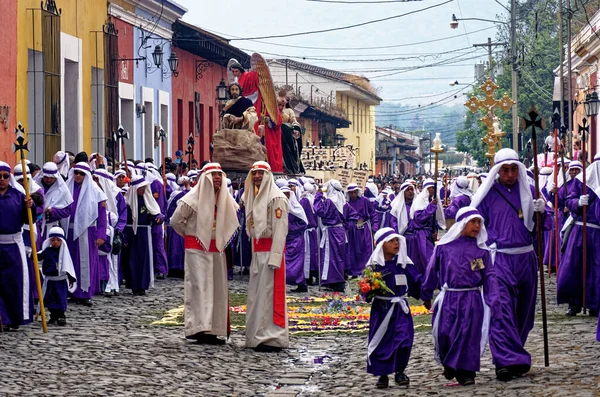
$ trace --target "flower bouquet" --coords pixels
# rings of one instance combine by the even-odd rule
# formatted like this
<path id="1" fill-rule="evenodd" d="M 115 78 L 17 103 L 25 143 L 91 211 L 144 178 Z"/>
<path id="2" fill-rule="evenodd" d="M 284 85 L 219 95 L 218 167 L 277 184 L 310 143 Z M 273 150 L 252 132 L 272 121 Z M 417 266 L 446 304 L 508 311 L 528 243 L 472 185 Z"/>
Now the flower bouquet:
<path id="1" fill-rule="evenodd" d="M 386 295 L 384 294 L 394 295 L 393 291 L 388 287 L 383 278 L 384 275 L 380 272 L 374 271 L 372 267 L 368 266 L 363 271 L 358 283 L 359 289 L 363 297 L 367 302 L 371 302 L 371 301 L 375 295 Z"/>

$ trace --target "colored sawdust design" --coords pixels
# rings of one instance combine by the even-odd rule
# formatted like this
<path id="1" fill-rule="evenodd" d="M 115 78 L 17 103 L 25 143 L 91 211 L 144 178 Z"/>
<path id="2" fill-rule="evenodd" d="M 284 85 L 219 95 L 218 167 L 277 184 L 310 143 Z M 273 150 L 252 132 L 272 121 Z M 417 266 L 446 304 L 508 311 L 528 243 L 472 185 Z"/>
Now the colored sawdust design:
<path id="1" fill-rule="evenodd" d="M 325 294 L 320 297 L 290 297 L 286 299 L 288 307 L 288 321 L 290 334 L 296 335 L 318 333 L 348 333 L 367 332 L 369 327 L 370 305 L 362 300 L 360 296 L 350 297 L 334 293 L 330 295 Z M 181 306 L 166 312 L 161 320 L 153 322 L 152 325 L 165 326 L 184 326 L 184 308 Z M 236 306 L 230 306 L 232 329 L 245 329 L 246 304 L 240 304 Z M 425 316 L 415 322 L 415 328 L 426 327 L 430 326 L 430 313 L 424 306 L 412 305 L 410 309 L 413 316 Z M 245 299 L 231 299 L 239 303 L 245 303 Z"/>

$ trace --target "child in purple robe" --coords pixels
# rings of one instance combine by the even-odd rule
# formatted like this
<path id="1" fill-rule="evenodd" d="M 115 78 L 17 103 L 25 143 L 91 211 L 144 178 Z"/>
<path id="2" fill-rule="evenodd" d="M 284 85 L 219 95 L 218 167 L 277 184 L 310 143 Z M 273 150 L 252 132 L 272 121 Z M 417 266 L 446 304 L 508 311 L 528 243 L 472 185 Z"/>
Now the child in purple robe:
<path id="1" fill-rule="evenodd" d="M 450 205 L 444 209 L 444 215 L 446 219 L 454 219 L 458 211 L 462 208 L 466 207 L 470 205 L 471 197 L 473 194 L 469 187 L 469 179 L 465 176 L 459 176 L 453 183 L 451 188 L 449 197 L 451 201 Z M 441 193 L 441 199 L 445 198 L 444 193 Z M 446 187 L 442 187 L 443 190 Z"/>
<path id="2" fill-rule="evenodd" d="M 394 373 L 394 381 L 401 386 L 408 386 L 410 381 L 405 372 L 413 345 L 414 331 L 413 322 L 406 296 L 409 295 L 419 300 L 422 277 L 407 255 L 405 239 L 392 228 L 382 228 L 375 234 L 376 246 L 368 263 L 374 272 L 380 272 L 388 288 L 393 291 L 393 296 L 380 289 L 373 298 L 371 309 L 368 345 L 367 372 L 379 377 L 376 384 L 376 388 L 385 388 L 389 387 L 388 375 Z"/>
<path id="3" fill-rule="evenodd" d="M 377 232 L 378 230 L 383 228 L 390 227 L 396 230 L 395 218 L 390 214 L 391 206 L 391 202 L 388 196 L 391 191 L 386 189 L 379 194 L 374 204 L 373 224 L 372 226 L 373 232 Z"/>
<path id="4" fill-rule="evenodd" d="M 62 228 L 56 226 L 50 229 L 48 237 L 43 243 L 42 248 L 38 256 L 43 277 L 43 285 L 42 289 L 44 298 L 44 305 L 50 312 L 50 317 L 49 324 L 56 324 L 60 326 L 66 326 L 66 321 L 67 299 L 68 293 L 75 290 L 76 275 Z"/>
<path id="5" fill-rule="evenodd" d="M 289 206 L 288 219 L 288 233 L 286 237 L 285 262 L 286 266 L 286 284 L 291 285 L 297 285 L 296 289 L 289 292 L 306 292 L 308 291 L 304 268 L 305 241 L 304 236 L 304 232 L 308 226 L 308 220 L 304 210 L 297 200 L 295 192 L 291 191 L 289 187 L 285 186 L 279 189 L 288 197 Z"/>
<path id="6" fill-rule="evenodd" d="M 486 245 L 487 235 L 483 218 L 474 207 L 464 207 L 457 212 L 456 222 L 439 242 L 428 265 L 422 291 L 422 297 L 426 308 L 430 308 L 434 290 L 441 291 L 434 303 L 433 327 L 432 331 L 434 343 L 436 361 L 444 366 L 444 377 L 449 380 L 455 378 L 462 385 L 473 385 L 476 372 L 480 370 L 480 359 L 487 343 L 490 319 L 490 296 L 496 292 L 489 249 Z"/>

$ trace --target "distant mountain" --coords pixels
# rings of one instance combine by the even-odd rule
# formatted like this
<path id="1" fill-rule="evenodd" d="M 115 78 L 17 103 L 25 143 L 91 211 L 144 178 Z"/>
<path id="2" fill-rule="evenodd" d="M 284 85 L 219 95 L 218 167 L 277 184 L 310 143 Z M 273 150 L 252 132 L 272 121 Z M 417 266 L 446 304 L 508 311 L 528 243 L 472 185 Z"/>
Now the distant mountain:
<path id="1" fill-rule="evenodd" d="M 446 106 L 430 107 L 423 105 L 423 107 L 402 105 L 398 103 L 383 102 L 380 106 L 376 107 L 376 115 L 375 120 L 377 126 L 392 126 L 397 129 L 408 131 L 423 130 L 434 133 L 440 133 L 443 143 L 453 146 L 456 144 L 456 133 L 463 128 L 465 115 L 467 110 L 464 106 L 458 104 L 451 107 Z"/>

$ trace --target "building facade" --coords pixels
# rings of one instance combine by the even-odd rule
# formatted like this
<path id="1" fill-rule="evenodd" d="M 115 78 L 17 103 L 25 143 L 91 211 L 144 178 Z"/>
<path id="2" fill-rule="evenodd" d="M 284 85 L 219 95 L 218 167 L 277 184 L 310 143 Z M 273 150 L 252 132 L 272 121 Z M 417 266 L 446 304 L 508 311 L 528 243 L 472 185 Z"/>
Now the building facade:
<path id="1" fill-rule="evenodd" d="M 275 87 L 286 87 L 294 91 L 295 95 L 314 106 L 327 109 L 332 109 L 343 114 L 351 122 L 347 128 L 340 128 L 335 132 L 345 137 L 344 144 L 358 148 L 357 162 L 366 163 L 372 171 L 375 167 L 375 106 L 379 105 L 381 100 L 366 78 L 327 69 L 287 59 L 268 60 Z"/>
<path id="2" fill-rule="evenodd" d="M 11 144 L 14 140 L 14 130 L 16 123 L 17 84 L 16 86 L 17 76 L 17 2 L 13 0 L 0 0 L 0 25 L 3 29 L 2 35 L 0 35 L 0 46 L 3 50 L 3 55 L 0 59 L 0 96 L 0 160 L 8 162 L 11 166 L 15 164 L 15 157 L 11 151 Z"/>

